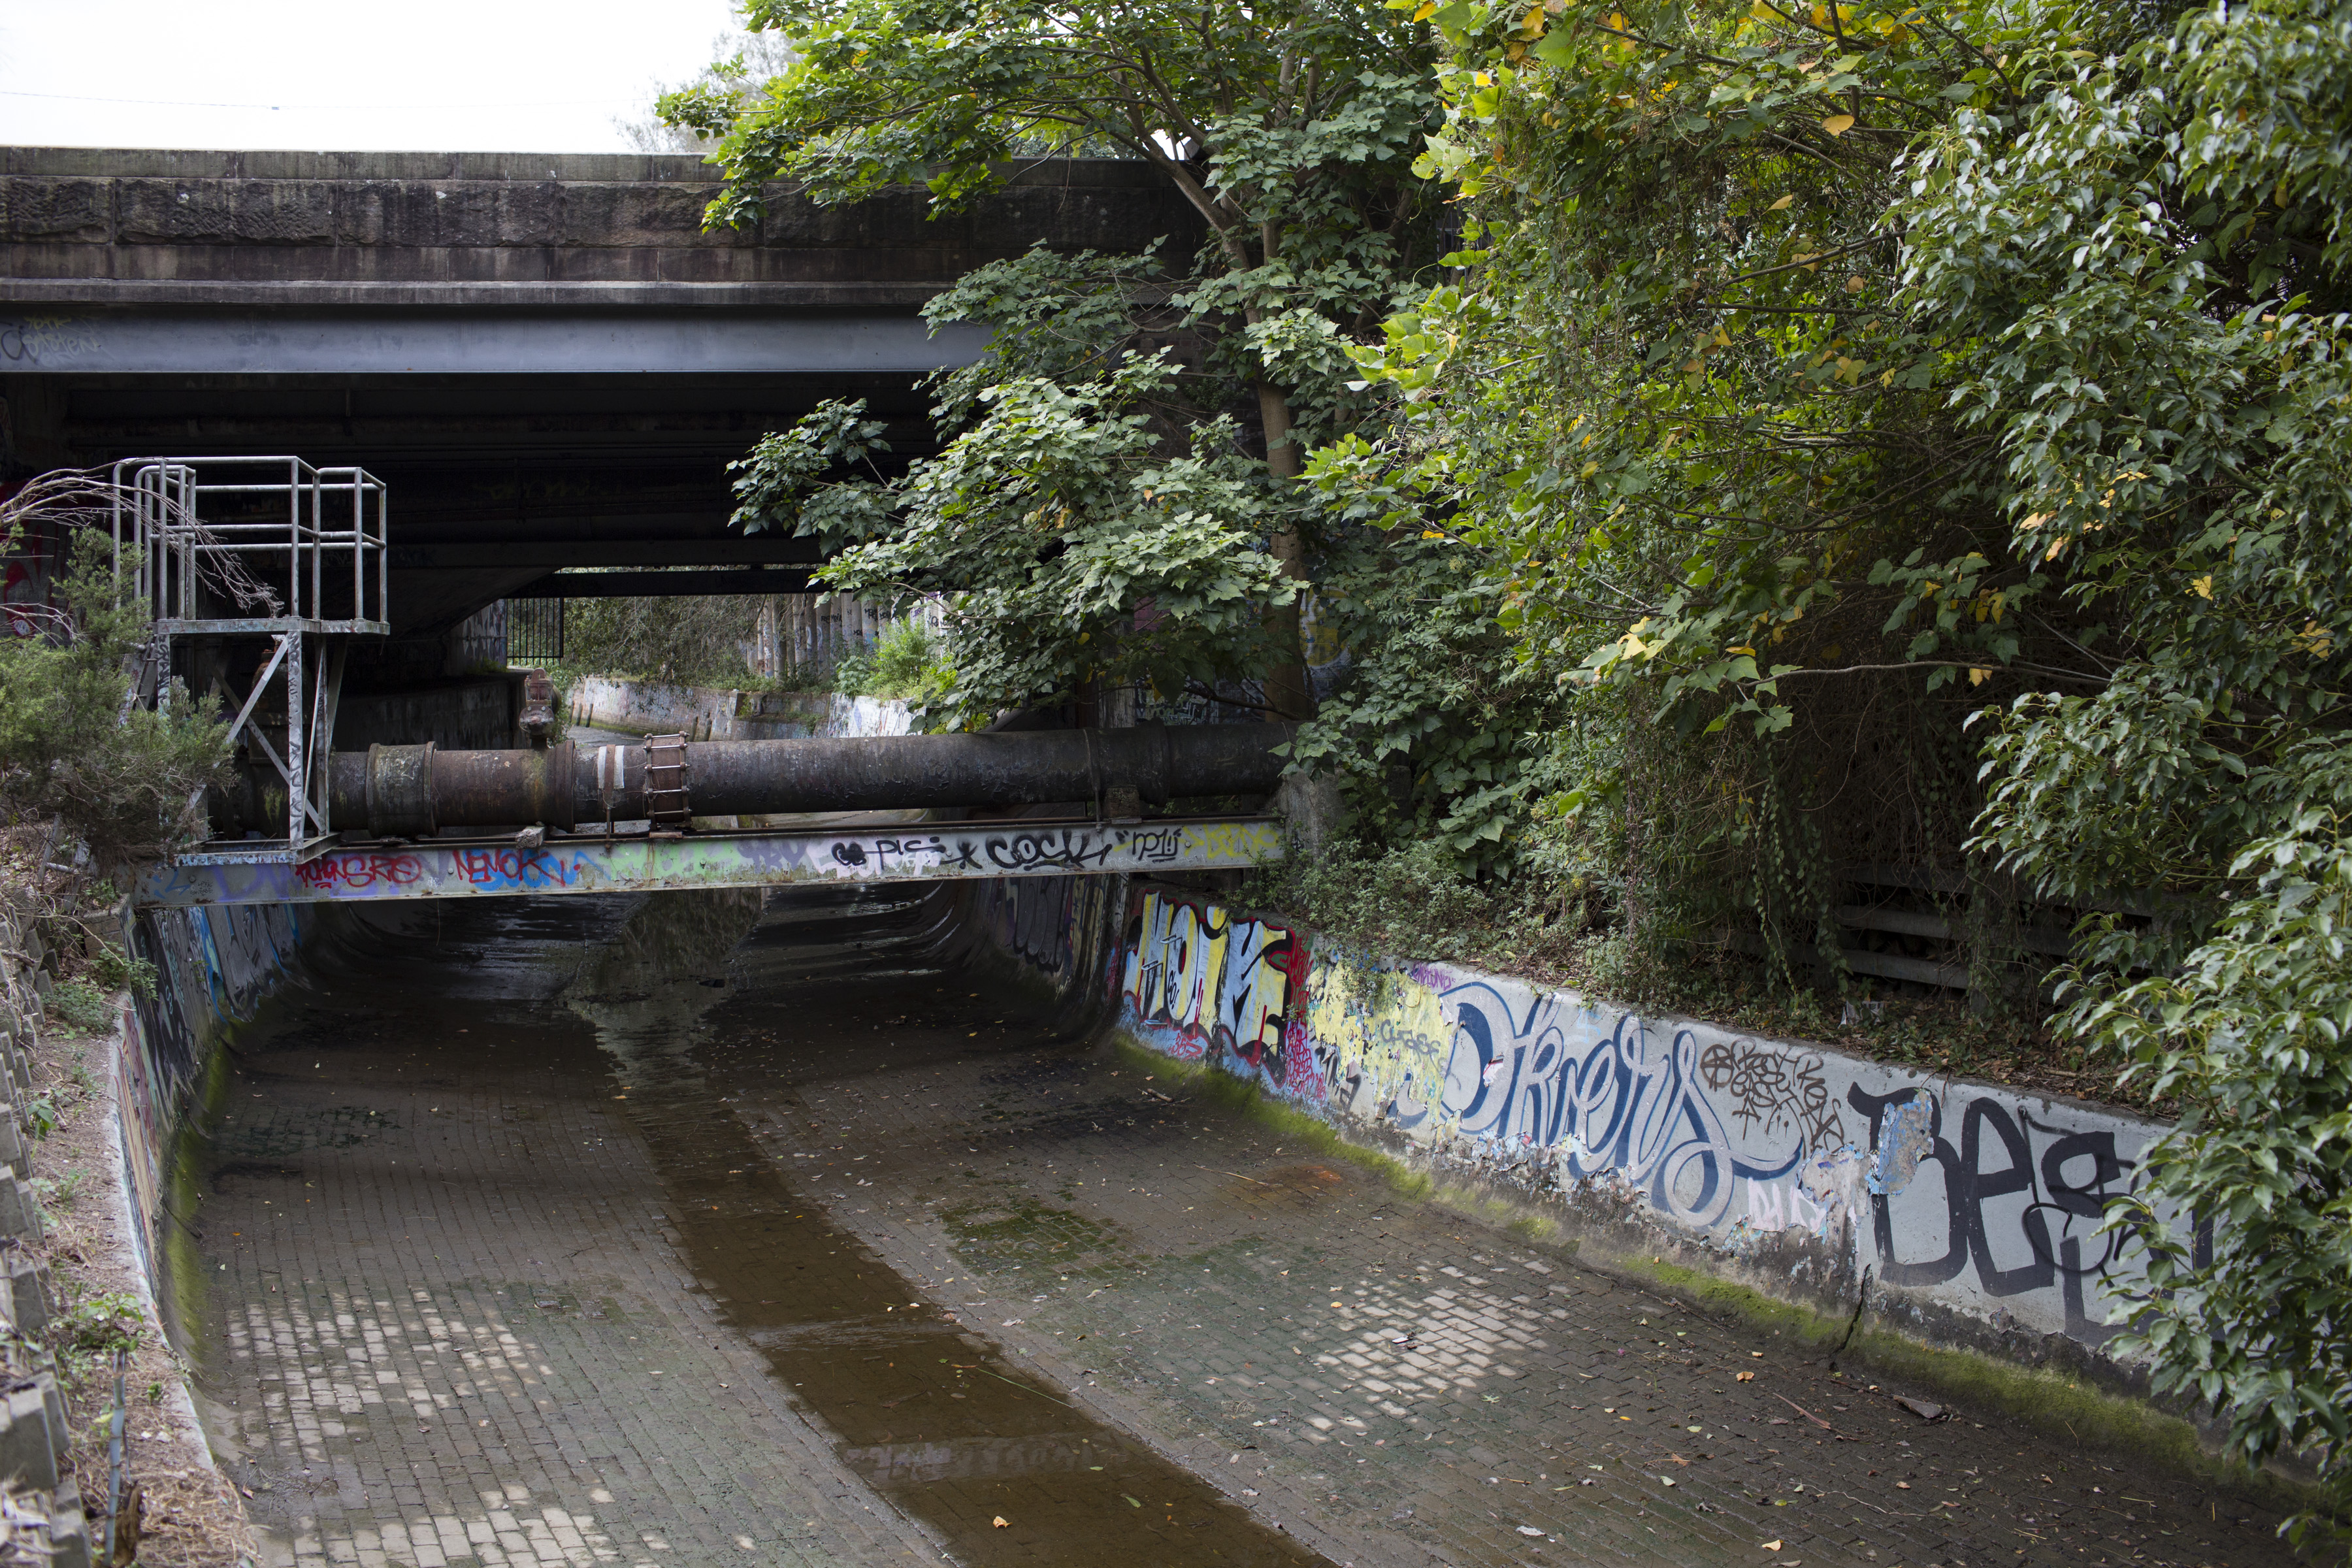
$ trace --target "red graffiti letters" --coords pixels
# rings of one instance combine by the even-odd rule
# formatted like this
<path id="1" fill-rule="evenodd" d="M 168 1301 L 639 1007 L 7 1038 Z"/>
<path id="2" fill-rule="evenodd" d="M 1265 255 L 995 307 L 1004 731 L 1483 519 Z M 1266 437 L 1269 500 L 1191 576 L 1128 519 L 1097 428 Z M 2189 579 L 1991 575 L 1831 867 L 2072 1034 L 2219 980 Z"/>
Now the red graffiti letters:
<path id="1" fill-rule="evenodd" d="M 325 856 L 296 867 L 297 874 L 306 887 L 338 891 L 361 891 L 380 886 L 399 887 L 415 883 L 423 873 L 424 864 L 417 855 L 404 853 L 357 852 Z"/>

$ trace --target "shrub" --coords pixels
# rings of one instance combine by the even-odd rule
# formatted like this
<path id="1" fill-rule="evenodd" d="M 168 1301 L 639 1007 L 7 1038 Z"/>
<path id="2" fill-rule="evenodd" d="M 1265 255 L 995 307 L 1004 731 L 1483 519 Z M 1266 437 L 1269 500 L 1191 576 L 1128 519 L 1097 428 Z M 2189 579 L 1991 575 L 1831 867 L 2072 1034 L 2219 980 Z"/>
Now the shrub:
<path id="1" fill-rule="evenodd" d="M 57 816 L 102 864 L 156 854 L 202 834 L 202 792 L 226 772 L 225 729 L 214 699 L 194 700 L 175 681 L 170 700 L 152 710 L 131 702 L 131 670 L 148 643 L 148 610 L 142 603 L 116 603 L 111 540 L 86 523 L 107 496 L 106 488 L 70 473 L 37 479 L 0 506 L 0 552 L 15 552 L 28 525 L 40 523 L 70 538 L 59 610 L 37 607 L 45 625 L 38 636 L 0 637 L 0 802 L 21 812 Z"/>
<path id="2" fill-rule="evenodd" d="M 53 990 L 47 1002 L 47 1009 L 53 1016 L 77 1030 L 93 1034 L 106 1028 L 110 1021 L 106 994 L 88 979 L 75 978 L 61 982 Z"/>
<path id="3" fill-rule="evenodd" d="M 859 691 L 864 694 L 927 705 L 944 700 L 952 683 L 954 674 L 945 664 L 945 647 L 929 625 L 917 619 L 898 622 L 882 637 Z"/>

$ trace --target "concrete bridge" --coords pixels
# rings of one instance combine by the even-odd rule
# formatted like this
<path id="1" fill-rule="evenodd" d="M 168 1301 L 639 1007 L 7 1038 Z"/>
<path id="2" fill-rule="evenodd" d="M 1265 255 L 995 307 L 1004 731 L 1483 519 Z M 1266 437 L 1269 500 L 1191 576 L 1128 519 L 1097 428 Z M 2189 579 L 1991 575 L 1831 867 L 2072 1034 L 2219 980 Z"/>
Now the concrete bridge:
<path id="1" fill-rule="evenodd" d="M 394 641 L 431 639 L 477 609 L 569 565 L 711 568 L 706 592 L 798 588 L 809 556 L 798 542 L 729 535 L 724 463 L 826 397 L 866 397 L 903 458 L 930 446 L 921 376 L 977 354 L 977 331 L 929 333 L 917 310 L 971 267 L 1035 247 L 1129 251 L 1195 228 L 1190 210 L 1154 172 L 1132 163 L 1054 160 L 1013 170 L 1010 186 L 966 215 L 930 219 L 918 189 L 831 209 L 780 185 L 758 233 L 703 231 L 718 174 L 694 157 L 130 151 L 26 148 L 0 153 L 0 383 L 6 474 L 136 456 L 294 453 L 320 465 L 362 464 L 392 487 Z"/>

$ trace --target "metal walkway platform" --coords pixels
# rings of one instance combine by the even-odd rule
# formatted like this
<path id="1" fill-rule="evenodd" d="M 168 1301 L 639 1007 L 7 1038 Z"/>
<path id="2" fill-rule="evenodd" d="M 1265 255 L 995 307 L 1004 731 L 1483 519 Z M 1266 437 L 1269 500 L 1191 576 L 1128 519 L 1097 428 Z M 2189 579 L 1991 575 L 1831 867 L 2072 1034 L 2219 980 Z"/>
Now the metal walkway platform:
<path id="1" fill-rule="evenodd" d="M 510 837 L 336 847 L 293 865 L 257 844 L 253 860 L 234 859 L 232 845 L 211 846 L 205 862 L 159 865 L 142 875 L 132 899 L 145 906 L 177 907 L 242 903 L 322 903 L 402 899 L 537 896 L 824 883 L 946 880 L 992 878 L 1238 869 L 1282 859 L 1285 832 L 1278 817 L 1253 816 L 1117 823 L 1032 820 L 626 837 L 564 836 L 527 849 Z"/>

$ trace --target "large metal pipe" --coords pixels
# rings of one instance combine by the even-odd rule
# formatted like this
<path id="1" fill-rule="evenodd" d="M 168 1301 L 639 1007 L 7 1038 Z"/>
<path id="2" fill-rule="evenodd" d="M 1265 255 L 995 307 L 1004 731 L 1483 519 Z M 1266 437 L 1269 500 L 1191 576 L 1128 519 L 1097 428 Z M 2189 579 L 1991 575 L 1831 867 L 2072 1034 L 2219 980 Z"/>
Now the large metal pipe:
<path id="1" fill-rule="evenodd" d="M 1276 788 L 1286 763 L 1272 751 L 1293 739 L 1293 726 L 1271 723 L 866 738 L 691 742 L 655 750 L 646 742 L 595 748 L 562 743 L 542 750 L 455 752 L 426 745 L 336 754 L 331 761 L 331 827 L 415 838 L 446 827 L 540 824 L 566 828 L 648 818 L 675 798 L 648 802 L 647 769 L 684 764 L 684 811 L 700 816 L 1093 801 L 1122 789 L 1157 805 L 1176 797 L 1265 794 Z M 677 775 L 657 772 L 657 787 Z"/>

